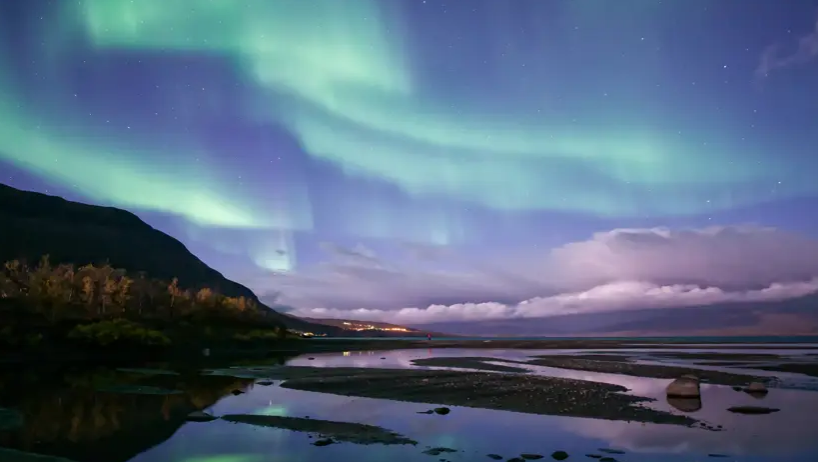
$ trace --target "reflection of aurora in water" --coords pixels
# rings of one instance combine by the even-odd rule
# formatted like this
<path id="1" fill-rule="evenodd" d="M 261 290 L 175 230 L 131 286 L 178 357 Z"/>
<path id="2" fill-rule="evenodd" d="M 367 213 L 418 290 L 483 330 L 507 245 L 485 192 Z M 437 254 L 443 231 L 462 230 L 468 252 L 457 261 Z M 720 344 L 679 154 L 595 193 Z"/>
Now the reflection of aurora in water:
<path id="1" fill-rule="evenodd" d="M 276 416 L 287 416 L 288 412 L 286 407 L 282 405 L 274 405 L 270 405 L 253 412 L 253 414 L 265 415 Z"/>
<path id="2" fill-rule="evenodd" d="M 490 452 L 509 458 L 527 452 L 547 455 L 556 450 L 566 450 L 574 459 L 599 447 L 617 447 L 628 452 L 618 460 L 649 462 L 658 460 L 683 462 L 710 453 L 727 453 L 760 462 L 775 461 L 812 462 L 818 447 L 810 433 L 818 426 L 818 417 L 809 412 L 818 406 L 818 392 L 773 389 L 761 404 L 783 409 L 780 413 L 764 416 L 741 416 L 725 412 L 727 406 L 759 402 L 727 387 L 703 386 L 703 409 L 693 415 L 725 427 L 725 433 L 674 426 L 528 415 L 457 407 L 447 416 L 429 416 L 416 413 L 428 409 L 428 405 L 322 394 L 270 386 L 250 385 L 250 381 L 217 376 L 145 377 L 129 376 L 130 380 L 165 386 L 186 384 L 187 396 L 214 415 L 250 413 L 360 423 L 382 427 L 421 442 L 417 447 L 361 446 L 345 442 L 317 448 L 307 434 L 273 428 L 262 428 L 225 422 L 184 423 L 187 408 L 176 402 L 183 397 L 139 397 L 123 395 L 104 395 L 108 401 L 91 399 L 78 407 L 93 385 L 117 375 L 103 369 L 92 375 L 75 374 L 65 381 L 45 381 L 31 374 L 15 390 L 27 390 L 23 401 L 32 404 L 22 408 L 30 418 L 37 409 L 41 409 L 38 438 L 43 438 L 49 428 L 63 436 L 74 420 L 97 422 L 97 439 L 76 440 L 71 446 L 87 448 L 71 454 L 76 462 L 113 462 L 124 459 L 108 458 L 107 441 L 116 441 L 119 447 L 134 446 L 129 462 L 312 462 L 331 460 L 428 462 L 436 459 L 422 453 L 427 446 L 452 448 L 462 451 L 445 456 L 452 462 L 482 460 Z M 314 354 L 313 365 L 331 366 L 366 360 L 370 366 L 410 367 L 412 358 L 440 355 L 476 356 L 475 350 L 407 350 L 390 352 Z M 628 386 L 634 394 L 661 396 L 667 381 L 568 371 L 587 379 L 613 381 Z M 486 350 L 479 355 L 518 358 L 537 352 Z M 146 440 L 145 436 L 161 425 L 172 423 L 172 430 L 161 439 Z M 37 452 L 68 456 L 65 446 L 40 444 Z M 238 387 L 248 392 L 235 396 L 229 392 Z M 667 408 L 664 399 L 651 405 Z M 13 383 L 3 380 L 6 394 Z"/>

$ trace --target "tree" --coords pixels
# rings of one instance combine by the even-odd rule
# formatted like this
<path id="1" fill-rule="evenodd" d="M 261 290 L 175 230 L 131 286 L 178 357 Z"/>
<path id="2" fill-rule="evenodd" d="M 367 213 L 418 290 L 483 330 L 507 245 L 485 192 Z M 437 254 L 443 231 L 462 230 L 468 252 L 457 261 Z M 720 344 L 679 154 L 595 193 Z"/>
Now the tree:
<path id="1" fill-rule="evenodd" d="M 0 305 L 19 307 L 21 314 L 26 312 L 53 323 L 63 319 L 90 321 L 160 318 L 179 319 L 197 322 L 219 319 L 238 321 L 244 324 L 252 323 L 265 328 L 271 328 L 277 325 L 274 320 L 268 319 L 253 299 L 242 296 L 228 297 L 208 287 L 193 289 L 180 287 L 177 277 L 167 281 L 152 279 L 140 272 L 136 278 L 122 269 L 115 269 L 108 264 L 98 265 L 89 264 L 76 268 L 69 264 L 52 265 L 47 255 L 42 258 L 37 266 L 30 267 L 16 260 L 7 262 L 0 267 L 0 298 L 18 300 L 22 303 Z"/>
<path id="2" fill-rule="evenodd" d="M 120 312 L 124 314 L 127 310 L 126 309 L 128 301 L 131 299 L 130 290 L 133 283 L 133 280 L 123 275 L 119 279 L 114 296 L 114 303 L 120 308 Z"/>
<path id="3" fill-rule="evenodd" d="M 143 304 L 147 296 L 147 293 L 149 289 L 150 281 L 146 279 L 145 271 L 140 271 L 137 278 L 131 282 L 132 283 L 135 294 L 137 309 L 137 315 L 142 317 L 143 311 Z"/>
<path id="4" fill-rule="evenodd" d="M 82 299 L 85 304 L 90 311 L 94 304 L 95 289 L 95 285 L 94 281 L 90 275 L 86 275 L 82 277 Z"/>
<path id="5" fill-rule="evenodd" d="M 181 296 L 181 291 L 178 285 L 178 278 L 174 277 L 171 281 L 167 288 L 168 293 L 170 298 L 169 314 L 172 319 L 174 317 L 175 303 L 177 298 Z"/>

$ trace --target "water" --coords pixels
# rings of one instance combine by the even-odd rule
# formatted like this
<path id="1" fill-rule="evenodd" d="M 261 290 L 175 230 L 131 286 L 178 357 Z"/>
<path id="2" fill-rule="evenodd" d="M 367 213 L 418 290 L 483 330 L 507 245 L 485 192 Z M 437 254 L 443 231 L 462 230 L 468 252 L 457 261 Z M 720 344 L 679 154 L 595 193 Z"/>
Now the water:
<path id="1" fill-rule="evenodd" d="M 776 344 L 801 344 L 815 347 L 818 342 L 818 336 L 695 336 L 665 337 L 558 337 L 541 336 L 521 337 L 470 337 L 466 336 L 454 337 L 433 337 L 432 341 L 532 341 L 543 340 L 566 341 L 608 341 L 642 343 L 656 344 L 654 342 L 680 343 L 691 345 L 700 342 L 705 345 L 714 344 L 720 344 L 736 346 L 743 345 Z M 425 337 L 374 337 L 367 340 L 381 340 L 385 341 L 404 340 L 412 341 L 425 340 Z M 312 341 L 338 341 L 359 340 L 359 337 L 316 337 Z"/>
<path id="2" fill-rule="evenodd" d="M 723 431 L 715 432 L 699 428 L 523 414 L 508 412 L 453 407 L 450 415 L 419 415 L 431 405 L 329 395 L 254 384 L 255 380 L 201 375 L 193 365 L 173 365 L 181 376 L 146 376 L 103 367 L 88 369 L 48 369 L 41 367 L 0 371 L 0 407 L 19 409 L 26 419 L 21 430 L 3 430 L 0 419 L 0 446 L 63 457 L 79 462 L 189 462 L 384 461 L 490 461 L 486 454 L 500 454 L 506 459 L 530 452 L 548 456 L 557 449 L 570 453 L 570 460 L 586 460 L 585 453 L 599 453 L 598 448 L 617 448 L 626 453 L 612 456 L 621 461 L 681 461 L 709 460 L 708 454 L 723 454 L 731 457 L 715 460 L 797 462 L 817 460 L 818 392 L 774 387 L 762 401 L 724 386 L 702 384 L 702 409 L 690 415 L 714 425 L 722 425 Z M 313 446 L 316 439 L 305 433 L 224 422 L 190 423 L 184 418 L 195 409 L 205 409 L 215 415 L 248 413 L 297 417 L 376 425 L 417 441 L 418 446 L 340 443 L 324 447 Z M 425 349 L 314 354 L 288 359 L 291 365 L 410 368 L 414 359 L 432 356 L 477 356 L 520 361 L 531 355 L 560 353 L 519 350 Z M 668 380 L 662 380 L 531 366 L 531 373 L 621 384 L 635 394 L 659 399 L 649 406 L 678 413 L 663 397 Z M 179 389 L 185 394 L 164 396 L 104 393 L 95 390 L 109 383 L 129 383 Z M 725 410 L 735 405 L 760 405 L 782 409 L 778 413 L 754 416 L 734 414 Z M 422 453 L 429 447 L 445 447 L 459 451 L 433 456 Z M 813 379 L 790 373 L 791 379 L 808 381 Z M 234 389 L 243 389 L 248 392 L 234 397 Z"/>

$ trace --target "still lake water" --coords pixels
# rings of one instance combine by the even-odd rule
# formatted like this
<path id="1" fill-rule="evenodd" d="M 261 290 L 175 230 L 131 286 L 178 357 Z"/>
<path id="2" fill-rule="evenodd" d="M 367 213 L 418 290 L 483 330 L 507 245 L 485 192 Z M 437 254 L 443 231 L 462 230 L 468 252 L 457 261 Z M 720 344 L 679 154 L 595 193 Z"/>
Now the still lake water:
<path id="1" fill-rule="evenodd" d="M 601 454 L 598 448 L 614 448 L 625 452 L 611 456 L 620 461 L 694 461 L 709 460 L 814 462 L 818 456 L 818 393 L 814 378 L 776 372 L 782 384 L 760 400 L 726 387 L 702 384 L 703 407 L 691 416 L 724 427 L 721 432 L 675 426 L 535 415 L 455 407 L 449 415 L 423 415 L 430 405 L 363 398 L 351 398 L 254 384 L 255 380 L 199 375 L 197 365 L 174 365 L 180 376 L 142 376 L 109 368 L 60 370 L 43 367 L 0 371 L 0 408 L 17 409 L 24 417 L 22 429 L 0 429 L 0 446 L 66 458 L 78 462 L 268 462 L 367 461 L 492 461 L 486 454 L 498 454 L 507 459 L 526 453 L 544 454 L 547 461 L 555 450 L 567 451 L 571 460 L 594 460 L 584 457 L 589 453 Z M 313 445 L 316 439 L 305 433 L 230 423 L 220 420 L 204 423 L 185 422 L 186 415 L 199 408 L 216 415 L 249 413 L 286 416 L 368 424 L 383 427 L 419 442 L 417 446 L 340 443 L 322 447 Z M 286 360 L 286 364 L 322 367 L 349 366 L 399 368 L 413 367 L 411 360 L 431 356 L 479 356 L 519 360 L 544 352 L 516 350 L 485 350 L 427 349 L 304 355 Z M 532 373 L 622 384 L 638 395 L 658 398 L 652 407 L 677 412 L 663 398 L 668 380 L 662 380 L 539 367 L 531 367 Z M 185 394 L 163 396 L 107 393 L 95 390 L 101 386 L 122 381 L 179 389 Z M 782 409 L 777 413 L 765 415 L 739 415 L 725 411 L 735 405 L 759 405 Z M 431 446 L 458 450 L 434 456 L 422 453 Z M 729 456 L 717 459 L 709 458 L 710 453 Z M 246 390 L 245 394 L 232 395 L 234 389 Z"/>

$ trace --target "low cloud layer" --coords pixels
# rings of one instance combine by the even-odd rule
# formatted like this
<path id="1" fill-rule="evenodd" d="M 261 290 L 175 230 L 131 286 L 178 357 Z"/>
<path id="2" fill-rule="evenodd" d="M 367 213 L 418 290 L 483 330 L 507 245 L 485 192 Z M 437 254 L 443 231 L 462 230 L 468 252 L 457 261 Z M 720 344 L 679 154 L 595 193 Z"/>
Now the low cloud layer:
<path id="1" fill-rule="evenodd" d="M 349 249 L 330 244 L 324 246 L 330 257 L 328 262 L 309 271 L 275 276 L 281 302 L 294 307 L 292 313 L 301 316 L 368 320 L 410 324 L 423 324 L 431 322 L 544 317 L 568 314 L 651 308 L 657 309 L 710 304 L 732 301 L 775 301 L 806 295 L 818 291 L 818 241 L 771 228 L 753 227 L 716 227 L 699 230 L 621 229 L 596 234 L 586 241 L 571 243 L 546 252 L 501 260 L 482 261 L 458 259 L 453 252 L 428 252 L 436 257 L 400 266 L 386 261 L 364 247 Z"/>

